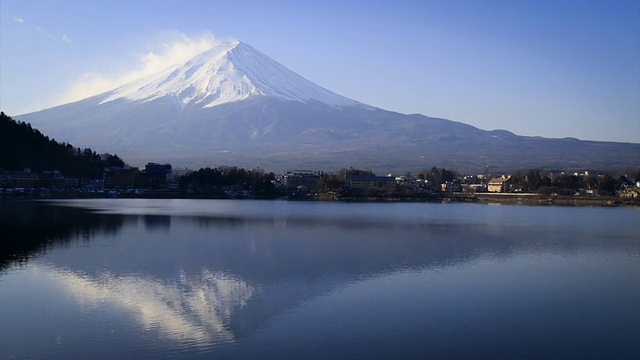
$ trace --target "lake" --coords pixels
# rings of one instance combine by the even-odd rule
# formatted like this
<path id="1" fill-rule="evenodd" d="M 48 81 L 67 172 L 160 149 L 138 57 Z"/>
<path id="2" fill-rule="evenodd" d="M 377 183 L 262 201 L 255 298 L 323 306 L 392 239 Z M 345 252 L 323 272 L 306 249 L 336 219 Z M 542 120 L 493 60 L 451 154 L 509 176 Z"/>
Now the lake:
<path id="1" fill-rule="evenodd" d="M 86 199 L 39 202 L 5 200 L 1 204 L 2 253 L 0 259 L 0 359 L 138 359 L 142 358 L 303 359 L 640 359 L 640 208 L 577 207 L 415 203 L 363 203 L 208 200 Z"/>

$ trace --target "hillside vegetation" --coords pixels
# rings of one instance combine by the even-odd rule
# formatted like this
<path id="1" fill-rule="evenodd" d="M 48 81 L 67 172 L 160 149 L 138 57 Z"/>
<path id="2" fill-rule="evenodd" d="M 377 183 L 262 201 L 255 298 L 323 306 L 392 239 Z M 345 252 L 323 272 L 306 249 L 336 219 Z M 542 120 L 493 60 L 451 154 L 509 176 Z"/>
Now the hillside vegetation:
<path id="1" fill-rule="evenodd" d="M 104 154 L 100 155 L 89 148 L 81 149 L 66 143 L 60 143 L 46 136 L 36 129 L 32 128 L 30 124 L 14 120 L 3 112 L 0 115 L 0 169 L 10 171 L 17 171 L 28 168 L 35 172 L 39 172 L 57 170 L 66 176 L 96 179 L 101 178 L 105 167 L 110 166 L 124 166 L 124 162 L 116 155 Z"/>

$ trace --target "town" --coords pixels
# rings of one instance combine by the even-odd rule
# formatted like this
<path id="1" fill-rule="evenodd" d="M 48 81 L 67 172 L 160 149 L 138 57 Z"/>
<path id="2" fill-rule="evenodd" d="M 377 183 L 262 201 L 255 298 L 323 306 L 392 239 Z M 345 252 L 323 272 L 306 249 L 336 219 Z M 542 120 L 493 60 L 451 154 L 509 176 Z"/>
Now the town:
<path id="1" fill-rule="evenodd" d="M 61 197 L 154 197 L 220 198 L 241 199 L 249 198 L 307 200 L 341 200 L 452 201 L 551 202 L 558 200 L 583 200 L 589 203 L 600 200 L 607 204 L 621 203 L 636 204 L 640 199 L 640 174 L 615 176 L 591 171 L 572 172 L 560 171 L 523 170 L 505 174 L 460 174 L 456 171 L 433 167 L 415 174 L 407 173 L 400 175 L 388 174 L 380 177 L 371 171 L 350 168 L 331 173 L 309 170 L 294 170 L 278 174 L 268 173 L 259 168 L 247 170 L 230 166 L 200 169 L 196 171 L 185 168 L 174 169 L 171 164 L 148 163 L 143 169 L 130 166 L 106 166 L 100 179 L 66 176 L 58 170 L 34 172 L 27 168 L 22 171 L 10 171 L 0 170 L 0 194 L 4 197 L 56 198 Z"/>
<path id="2" fill-rule="evenodd" d="M 504 173 L 491 172 L 487 167 L 482 173 L 464 174 L 454 170 L 434 167 L 413 173 L 379 175 L 370 170 L 362 170 L 351 167 L 332 172 L 313 170 L 290 170 L 279 173 L 267 172 L 263 168 L 245 169 L 234 166 L 205 167 L 195 171 L 185 168 L 174 168 L 171 164 L 150 162 L 142 168 L 127 165 L 119 156 L 106 153 L 99 154 L 89 148 L 81 148 L 49 138 L 27 123 L 15 121 L 5 114 L 0 112 L 0 143 L 4 144 L 0 156 L 0 196 L 5 198 L 20 197 L 37 199 L 87 197 L 111 197 L 249 199 L 330 200 L 347 201 L 467 201 L 602 205 L 637 205 L 640 201 L 640 171 L 595 171 L 591 169 L 568 169 L 556 170 L 526 169 Z"/>

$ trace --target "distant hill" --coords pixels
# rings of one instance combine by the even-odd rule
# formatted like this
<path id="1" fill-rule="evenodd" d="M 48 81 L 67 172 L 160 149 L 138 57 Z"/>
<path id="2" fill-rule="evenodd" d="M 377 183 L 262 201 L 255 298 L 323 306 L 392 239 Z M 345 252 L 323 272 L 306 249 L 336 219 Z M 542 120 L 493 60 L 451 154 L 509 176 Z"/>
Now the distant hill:
<path id="1" fill-rule="evenodd" d="M 35 172 L 39 172 L 57 170 L 66 176 L 96 179 L 101 178 L 105 166 L 124 166 L 124 162 L 116 155 L 105 154 L 99 155 L 89 148 L 81 149 L 66 143 L 60 143 L 46 136 L 29 124 L 16 121 L 2 112 L 0 116 L 0 169 L 10 171 L 18 171 L 28 168 Z"/>
<path id="2" fill-rule="evenodd" d="M 416 114 L 410 115 L 387 111 L 340 96 L 303 78 L 246 44 L 235 42 L 221 44 L 187 61 L 99 95 L 72 103 L 16 117 L 29 122 L 51 136 L 83 146 L 92 146 L 124 156 L 136 166 L 148 161 L 169 162 L 177 166 L 199 167 L 217 165 L 235 165 L 247 168 L 259 167 L 275 171 L 299 169 L 331 170 L 349 166 L 383 172 L 417 171 L 435 166 L 467 171 L 483 171 L 498 172 L 524 168 L 564 169 L 569 168 L 606 169 L 630 169 L 640 167 L 640 144 L 588 141 L 519 136 L 504 130 L 486 131 L 463 123 Z"/>

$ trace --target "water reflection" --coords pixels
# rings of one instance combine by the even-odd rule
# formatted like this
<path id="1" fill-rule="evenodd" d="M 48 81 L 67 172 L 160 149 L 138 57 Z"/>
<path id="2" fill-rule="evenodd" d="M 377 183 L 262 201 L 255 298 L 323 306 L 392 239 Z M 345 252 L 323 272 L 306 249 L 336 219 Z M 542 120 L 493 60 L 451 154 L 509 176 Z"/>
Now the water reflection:
<path id="1" fill-rule="evenodd" d="M 5 200 L 0 201 L 0 232 L 2 240 L 0 244 L 0 271 L 12 263 L 23 263 L 33 256 L 52 248 L 66 245 L 74 241 L 88 241 L 97 235 L 115 237 L 125 222 L 125 217 L 120 215 L 114 215 L 94 214 L 82 209 L 70 207 L 48 206 L 42 203 L 30 201 Z"/>
<path id="2" fill-rule="evenodd" d="M 161 215 L 145 215 L 143 216 L 145 227 L 148 231 L 158 230 L 159 231 L 166 231 L 170 229 L 171 225 L 171 216 Z"/>
<path id="3" fill-rule="evenodd" d="M 74 271 L 50 266 L 37 265 L 29 269 L 40 279 L 51 283 L 60 289 L 65 291 L 83 307 L 94 308 L 114 307 L 132 315 L 145 330 L 159 330 L 167 339 L 206 344 L 234 341 L 234 335 L 229 329 L 229 322 L 234 312 L 245 305 L 252 295 L 254 289 L 243 281 L 221 273 L 214 273 L 204 269 L 200 274 L 189 275 L 182 273 L 176 281 L 170 282 L 164 279 L 133 275 L 117 276 L 106 272 L 96 276 L 91 276 Z"/>
<path id="4" fill-rule="evenodd" d="M 426 319 L 425 313 L 409 314 L 402 311 L 407 304 L 421 312 L 428 302 L 448 315 L 429 313 L 433 326 L 419 321 L 407 333 L 426 328 L 432 331 L 446 327 L 456 314 L 489 319 L 494 318 L 509 326 L 520 312 L 502 313 L 517 304 L 517 311 L 533 307 L 543 314 L 557 300 L 550 295 L 537 305 L 540 290 L 559 295 L 567 285 L 579 282 L 580 272 L 553 258 L 582 259 L 589 269 L 595 259 L 615 259 L 618 253 L 624 261 L 604 261 L 602 276 L 591 272 L 584 288 L 590 292 L 590 281 L 616 285 L 608 276 L 609 266 L 619 273 L 634 273 L 628 254 L 640 254 L 640 230 L 636 210 L 583 209 L 531 208 L 397 204 L 333 204 L 242 201 L 90 201 L 62 201 L 63 207 L 44 204 L 5 204 L 0 220 L 7 227 L 12 250 L 3 254 L 5 269 L 0 271 L 0 304 L 20 304 L 21 298 L 2 294 L 3 286 L 21 275 L 5 265 L 17 258 L 26 261 L 28 271 L 44 284 L 50 284 L 55 290 L 45 288 L 32 291 L 44 300 L 32 299 L 40 309 L 48 295 L 60 290 L 88 312 L 109 311 L 112 318 L 124 313 L 137 327 L 178 344 L 194 344 L 206 350 L 221 344 L 238 344 L 299 309 L 344 295 L 351 289 L 369 289 L 362 294 L 375 294 L 378 303 L 386 297 L 385 313 L 395 313 L 401 320 Z M 340 332 L 327 324 L 340 324 L 341 316 L 350 316 L 350 312 L 340 312 L 341 301 L 322 312 L 341 315 L 330 320 L 312 317 L 331 334 Z M 442 278 L 438 284 L 434 275 L 484 265 L 484 273 L 467 282 L 470 274 Z M 488 287 L 485 298 L 490 313 L 481 314 L 463 304 L 473 296 L 480 296 Z M 364 305 L 363 319 L 376 318 L 366 312 L 377 310 L 364 295 L 351 299 L 355 310 Z M 465 329 L 451 329 L 450 342 L 457 341 L 454 334 Z M 478 328 L 489 325 L 492 320 L 478 321 Z M 535 262 L 554 264 L 553 271 Z M 507 272 L 495 269 L 508 262 Z M 305 328 L 313 339 L 313 324 Z M 554 282 L 559 275 L 565 276 L 565 282 Z M 455 300 L 460 308 L 447 306 Z"/>
<path id="5" fill-rule="evenodd" d="M 5 237 L 2 261 L 6 264 L 13 259 L 25 259 L 40 251 L 81 242 L 98 241 L 88 249 L 48 254 L 49 261 L 66 268 L 96 275 L 106 269 L 117 276 L 141 272 L 157 278 L 173 278 L 179 269 L 186 269 L 191 273 L 206 269 L 216 273 L 228 273 L 255 284 L 276 283 L 288 279 L 318 280 L 329 277 L 355 279 L 399 269 L 420 269 L 468 263 L 480 257 L 508 258 L 514 253 L 531 252 L 569 253 L 597 251 L 603 248 L 602 238 L 607 237 L 607 250 L 627 251 L 637 248 L 640 235 L 630 223 L 639 211 L 608 213 L 606 209 L 578 209 L 577 216 L 561 218 L 553 215 L 554 208 L 544 208 L 540 211 L 502 212 L 506 207 L 491 207 L 400 204 L 328 204 L 243 201 L 129 200 L 75 200 L 54 203 L 68 206 L 51 206 L 47 204 L 19 203 L 6 204 L 0 218 Z M 524 217 L 547 217 L 526 222 Z M 154 214 L 141 214 L 144 210 Z M 77 206 L 90 208 L 91 212 Z"/>

